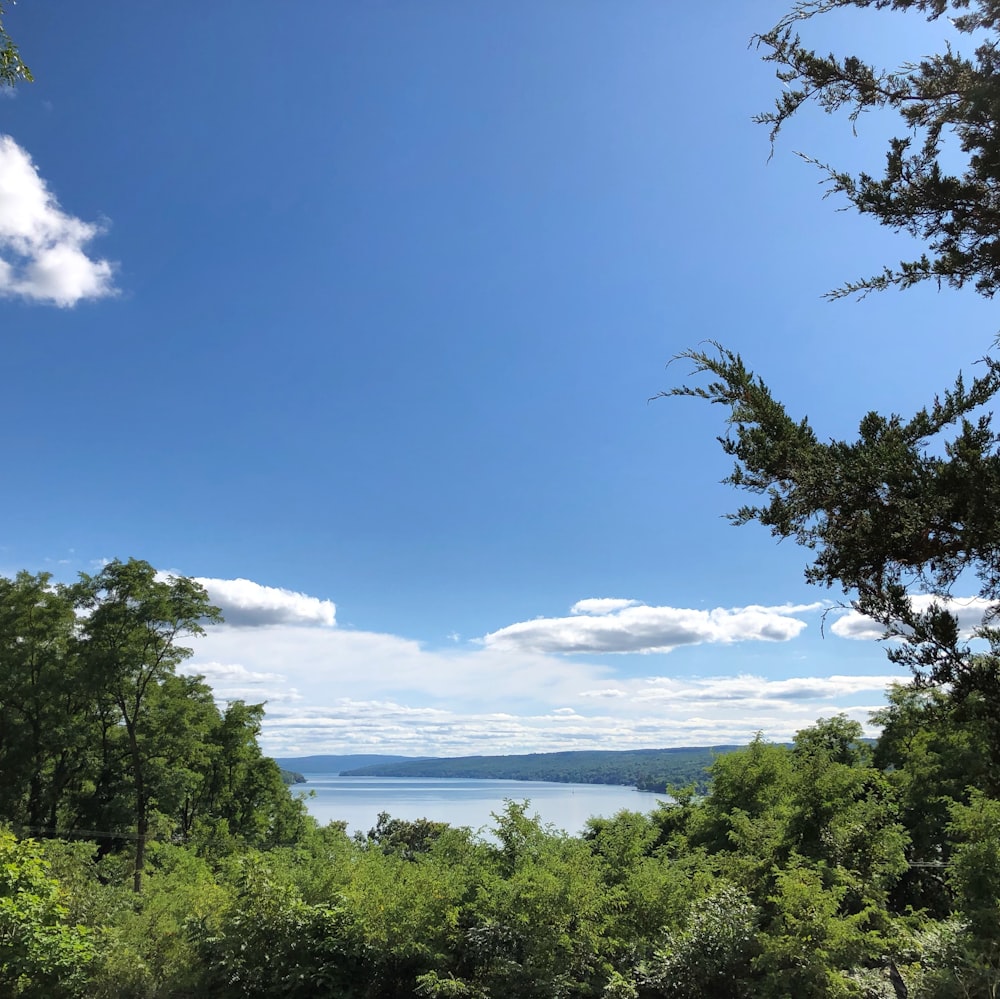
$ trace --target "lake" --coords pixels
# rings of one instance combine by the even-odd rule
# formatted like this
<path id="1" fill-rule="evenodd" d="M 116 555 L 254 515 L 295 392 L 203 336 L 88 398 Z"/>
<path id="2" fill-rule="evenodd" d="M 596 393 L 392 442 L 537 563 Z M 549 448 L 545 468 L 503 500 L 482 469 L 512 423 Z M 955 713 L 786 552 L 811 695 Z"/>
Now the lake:
<path id="1" fill-rule="evenodd" d="M 408 820 L 423 818 L 478 830 L 493 823 L 491 812 L 501 811 L 507 798 L 517 801 L 530 800 L 529 815 L 539 814 L 543 822 L 573 834 L 581 833 L 589 816 L 609 817 L 624 809 L 647 812 L 667 796 L 611 785 L 445 778 L 380 778 L 344 777 L 327 773 L 304 773 L 308 783 L 293 786 L 295 792 L 315 791 L 314 796 L 306 799 L 307 810 L 322 824 L 335 820 L 346 820 L 349 833 L 357 831 L 364 833 L 375 826 L 379 812 L 386 811 L 393 817 Z"/>

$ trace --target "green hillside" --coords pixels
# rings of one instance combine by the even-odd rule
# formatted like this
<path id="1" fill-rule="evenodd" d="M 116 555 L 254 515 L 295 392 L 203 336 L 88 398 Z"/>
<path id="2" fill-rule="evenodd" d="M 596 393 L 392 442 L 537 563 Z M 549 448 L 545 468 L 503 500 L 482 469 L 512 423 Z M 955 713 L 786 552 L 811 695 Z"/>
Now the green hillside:
<path id="1" fill-rule="evenodd" d="M 314 755 L 302 757 L 275 759 L 278 766 L 284 769 L 299 773 L 313 773 L 338 774 L 346 770 L 382 764 L 390 765 L 402 762 L 415 762 L 423 758 L 392 755 L 368 754 L 352 754 L 350 755 Z"/>
<path id="2" fill-rule="evenodd" d="M 623 751 L 573 751 L 497 756 L 481 756 L 384 762 L 340 771 L 343 776 L 412 777 L 496 779 L 625 785 L 663 793 L 669 785 L 682 786 L 693 783 L 702 788 L 707 781 L 707 769 L 718 755 L 741 747 L 729 745 L 712 747 L 688 747 Z"/>

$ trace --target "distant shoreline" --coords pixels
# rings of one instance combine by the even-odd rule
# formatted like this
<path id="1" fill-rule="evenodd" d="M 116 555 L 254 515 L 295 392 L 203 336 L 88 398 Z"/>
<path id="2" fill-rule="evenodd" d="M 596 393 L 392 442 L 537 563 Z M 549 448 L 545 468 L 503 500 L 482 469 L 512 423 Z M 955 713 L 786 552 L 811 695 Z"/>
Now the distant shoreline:
<path id="1" fill-rule="evenodd" d="M 289 771 L 350 777 L 445 778 L 614 785 L 665 794 L 669 788 L 693 786 L 700 791 L 706 787 L 709 769 L 717 756 L 743 747 L 736 745 L 612 751 L 587 750 L 493 756 L 477 756 L 446 758 L 417 758 L 364 755 L 298 757 L 277 759 L 279 766 Z"/>

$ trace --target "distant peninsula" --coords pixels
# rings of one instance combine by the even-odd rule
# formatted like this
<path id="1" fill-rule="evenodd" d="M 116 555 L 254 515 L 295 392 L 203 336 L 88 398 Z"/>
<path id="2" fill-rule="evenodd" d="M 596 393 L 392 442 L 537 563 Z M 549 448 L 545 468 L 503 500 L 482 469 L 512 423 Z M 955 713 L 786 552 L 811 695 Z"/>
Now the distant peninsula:
<path id="1" fill-rule="evenodd" d="M 369 766 L 385 764 L 390 765 L 403 762 L 422 762 L 425 758 L 394 755 L 366 754 L 350 754 L 346 755 L 317 755 L 289 758 L 276 758 L 275 762 L 284 770 L 294 772 L 299 775 L 309 773 L 331 775 L 338 775 L 346 771 Z"/>
<path id="2" fill-rule="evenodd" d="M 446 778 L 493 779 L 622 785 L 665 794 L 669 786 L 680 787 L 693 784 L 701 790 L 707 785 L 707 771 L 716 756 L 743 747 L 736 745 L 614 751 L 587 750 L 495 756 L 475 756 L 448 758 L 420 758 L 376 756 L 312 756 L 277 760 L 281 767 L 305 773 L 337 774 L 350 777 Z"/>

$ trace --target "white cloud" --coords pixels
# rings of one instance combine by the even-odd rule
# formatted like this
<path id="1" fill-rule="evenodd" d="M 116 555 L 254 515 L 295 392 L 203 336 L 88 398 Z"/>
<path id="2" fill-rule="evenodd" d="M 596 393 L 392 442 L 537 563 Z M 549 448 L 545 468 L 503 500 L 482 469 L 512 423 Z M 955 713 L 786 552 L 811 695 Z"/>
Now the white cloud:
<path id="1" fill-rule="evenodd" d="M 740 743 L 762 730 L 767 738 L 784 741 L 819 718 L 843 711 L 864 723 L 889 682 L 906 680 L 905 675 L 767 677 L 759 675 L 688 677 L 662 675 L 658 668 L 636 676 L 636 659 L 615 659 L 623 668 L 520 648 L 456 647 L 450 642 L 435 650 L 400 636 L 331 627 L 304 627 L 295 619 L 263 628 L 214 626 L 191 642 L 196 653 L 184 669 L 205 675 L 219 698 L 268 702 L 261 744 L 275 755 L 371 751 L 415 755 L 455 755 L 534 752 L 590 748 L 616 749 Z M 742 629 L 744 610 L 802 625 L 789 615 L 812 609 L 813 605 L 790 605 L 777 608 L 746 608 L 695 619 L 731 635 L 733 615 Z M 263 587 L 253 591 L 270 614 Z"/>
<path id="2" fill-rule="evenodd" d="M 557 703 L 558 707 L 574 702 L 581 687 L 608 686 L 610 669 L 600 665 L 583 665 L 562 659 L 526 653 L 514 656 L 485 649 L 467 650 L 448 646 L 434 651 L 415 641 L 394 635 L 334 628 L 312 628 L 283 623 L 265 629 L 210 627 L 206 635 L 189 640 L 196 653 L 189 662 L 192 670 L 200 670 L 204 663 L 236 663 L 253 672 L 279 672 L 318 703 L 327 702 L 331 695 L 361 699 L 411 696 L 462 708 L 487 702 L 518 706 Z"/>
<path id="3" fill-rule="evenodd" d="M 799 701 L 821 701 L 852 696 L 862 692 L 883 691 L 891 683 L 901 679 L 895 675 L 835 675 L 824 677 L 803 677 L 772 679 L 750 674 L 740 674 L 736 676 L 697 678 L 654 677 L 643 680 L 633 691 L 633 698 L 638 701 L 666 701 L 672 704 L 695 701 L 704 706 L 735 702 L 758 706 L 779 703 L 789 706 Z"/>
<path id="4" fill-rule="evenodd" d="M 793 639 L 806 627 L 806 622 L 793 615 L 818 609 L 822 604 L 769 607 L 754 605 L 741 608 L 704 610 L 636 605 L 634 601 L 618 601 L 608 598 L 581 601 L 574 605 L 572 617 L 542 618 L 513 624 L 486 635 L 481 642 L 488 648 L 509 651 L 531 651 L 543 653 L 608 653 L 667 652 L 682 646 L 706 643 L 728 643 L 751 640 L 781 642 Z M 600 613 L 583 613 L 592 605 L 596 605 Z"/>
<path id="5" fill-rule="evenodd" d="M 243 578 L 229 580 L 199 577 L 194 580 L 205 588 L 211 601 L 222 610 L 226 624 L 236 627 L 255 627 L 284 624 L 314 625 L 333 627 L 336 623 L 336 608 L 333 602 L 286 589 L 266 586 Z"/>
<path id="6" fill-rule="evenodd" d="M 637 605 L 640 601 L 618 598 L 588 598 L 576 602 L 570 609 L 570 613 L 574 615 L 605 615 L 628 607 Z"/>
<path id="7" fill-rule="evenodd" d="M 984 624 L 984 615 L 997 607 L 996 603 L 979 597 L 957 598 L 941 598 L 926 594 L 912 596 L 911 603 L 915 610 L 926 611 L 935 602 L 958 618 L 960 630 L 966 638 L 970 637 L 973 631 Z M 830 631 L 839 637 L 858 640 L 877 640 L 884 637 L 884 629 L 880 624 L 870 618 L 852 610 L 841 616 L 831 624 Z"/>
<path id="8" fill-rule="evenodd" d="M 65 213 L 38 173 L 29 155 L 10 136 L 0 135 L 0 294 L 69 308 L 83 300 L 100 298 L 114 294 L 113 267 L 108 260 L 89 258 L 84 248 L 102 229 Z"/>
<path id="9" fill-rule="evenodd" d="M 748 742 L 759 731 L 772 741 L 789 741 L 797 731 L 815 724 L 818 717 L 842 712 L 862 723 L 867 734 L 875 734 L 868 721 L 869 707 L 829 704 L 771 706 L 749 716 L 744 705 L 721 712 L 706 704 L 703 712 L 685 704 L 684 712 L 664 712 L 663 706 L 626 716 L 607 713 L 527 712 L 515 715 L 486 708 L 476 711 L 422 708 L 393 700 L 367 701 L 344 698 L 323 706 L 280 706 L 268 710 L 262 739 L 266 751 L 278 756 L 367 751 L 408 755 L 458 756 L 561 751 L 577 749 L 628 749 L 737 744 Z"/>
<path id="10" fill-rule="evenodd" d="M 271 672 L 257 672 L 249 670 L 240 664 L 206 662 L 202 662 L 196 667 L 187 662 L 179 670 L 190 675 L 200 674 L 205 677 L 206 681 L 215 686 L 234 683 L 254 684 L 270 682 L 280 682 L 286 679 L 284 675 Z"/>
<path id="11" fill-rule="evenodd" d="M 270 704 L 301 702 L 304 698 L 296 688 L 288 685 L 286 676 L 271 672 L 249 670 L 242 665 L 233 663 L 200 662 L 196 665 L 187 661 L 177 671 L 190 676 L 201 676 L 212 689 L 215 699 L 219 702 L 242 700 L 249 703 L 264 703 Z"/>

